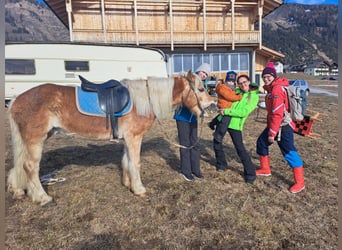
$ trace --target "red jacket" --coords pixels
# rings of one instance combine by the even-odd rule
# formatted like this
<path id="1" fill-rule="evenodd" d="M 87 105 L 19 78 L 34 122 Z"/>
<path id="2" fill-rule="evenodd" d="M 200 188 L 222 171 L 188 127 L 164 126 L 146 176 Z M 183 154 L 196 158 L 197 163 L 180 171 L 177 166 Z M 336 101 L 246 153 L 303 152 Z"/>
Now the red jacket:
<path id="1" fill-rule="evenodd" d="M 267 113 L 267 126 L 269 129 L 269 136 L 275 137 L 279 131 L 281 125 L 283 120 L 284 114 L 284 107 L 289 113 L 289 107 L 287 95 L 286 91 L 282 86 L 289 86 L 288 80 L 284 78 L 277 78 L 269 85 L 265 85 L 263 86 L 267 93 L 265 97 L 265 101 Z"/>
<path id="2" fill-rule="evenodd" d="M 242 96 L 238 94 L 228 86 L 223 83 L 219 82 L 215 88 L 218 98 L 217 101 L 217 106 L 219 109 L 223 109 L 230 108 L 233 102 L 241 100 Z"/>

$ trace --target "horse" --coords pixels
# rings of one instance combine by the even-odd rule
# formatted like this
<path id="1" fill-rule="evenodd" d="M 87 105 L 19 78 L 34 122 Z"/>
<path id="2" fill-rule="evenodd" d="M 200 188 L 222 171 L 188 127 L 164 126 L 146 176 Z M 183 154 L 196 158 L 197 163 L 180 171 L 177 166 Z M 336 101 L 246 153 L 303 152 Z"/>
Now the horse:
<path id="1" fill-rule="evenodd" d="M 15 98 L 10 104 L 8 112 L 9 116 L 13 156 L 13 166 L 10 170 L 7 178 L 8 192 L 13 193 L 13 199 L 22 199 L 28 196 L 33 202 L 42 206 L 55 203 L 54 199 L 46 193 L 39 179 L 40 162 L 45 141 L 53 135 L 62 132 L 67 135 L 71 134 L 85 138 L 108 140 L 112 139 L 112 129 L 105 125 L 107 117 L 85 114 L 80 111 L 76 103 L 76 86 L 66 86 L 50 83 L 46 83 L 28 90 Z M 118 136 L 124 145 L 124 151 L 121 162 L 122 171 L 121 182 L 126 187 L 135 195 L 145 198 L 146 190 L 140 178 L 140 155 L 143 136 L 152 126 L 155 120 L 172 118 L 173 113 L 177 107 L 184 106 L 197 116 L 203 116 L 205 109 L 214 104 L 214 100 L 203 87 L 200 78 L 189 70 L 188 74 L 166 77 L 149 77 L 145 79 L 137 79 L 133 80 L 125 79 L 119 81 L 127 87 L 132 101 L 132 106 L 127 114 L 117 117 Z"/>

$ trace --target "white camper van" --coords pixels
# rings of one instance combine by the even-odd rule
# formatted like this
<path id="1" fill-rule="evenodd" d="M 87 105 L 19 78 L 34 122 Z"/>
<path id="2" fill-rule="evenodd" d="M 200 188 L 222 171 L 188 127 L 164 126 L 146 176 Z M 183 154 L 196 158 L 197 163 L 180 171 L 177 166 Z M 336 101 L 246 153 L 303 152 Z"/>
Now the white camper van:
<path id="1" fill-rule="evenodd" d="M 100 45 L 76 44 L 65 43 L 64 44 L 5 44 L 5 100 L 10 100 L 18 95 L 31 88 L 44 83 L 52 83 L 64 85 L 80 85 L 80 81 L 77 75 L 81 75 L 90 81 L 100 83 L 110 79 L 121 80 L 125 78 L 131 79 L 146 78 L 149 76 L 167 77 L 167 72 L 165 55 L 162 51 L 155 49 L 138 47 Z"/>

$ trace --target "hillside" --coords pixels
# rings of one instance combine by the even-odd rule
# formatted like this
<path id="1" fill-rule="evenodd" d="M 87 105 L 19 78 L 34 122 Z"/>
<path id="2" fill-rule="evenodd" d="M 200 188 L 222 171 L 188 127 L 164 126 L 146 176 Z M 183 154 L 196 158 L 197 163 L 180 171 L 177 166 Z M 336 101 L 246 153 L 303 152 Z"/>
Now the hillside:
<path id="1" fill-rule="evenodd" d="M 263 44 L 272 49 L 280 52 L 286 55 L 285 64 L 299 64 L 303 62 L 311 62 L 317 60 L 324 60 L 337 62 L 337 14 L 338 10 L 337 5 L 310 5 L 284 4 L 263 19 Z M 5 0 L 5 28 L 6 42 L 10 42 L 27 41 L 31 42 L 38 41 L 48 41 L 61 42 L 69 40 L 69 34 L 67 29 L 48 7 L 44 3 L 39 3 L 35 0 Z"/>
<path id="2" fill-rule="evenodd" d="M 69 33 L 67 28 L 62 23 L 45 4 L 39 3 L 35 0 L 5 0 L 5 36 L 6 42 L 35 42 L 56 41 L 60 42 L 69 40 Z"/>
<path id="3" fill-rule="evenodd" d="M 263 42 L 265 46 L 285 54 L 285 64 L 299 64 L 305 62 L 310 62 L 320 60 L 332 61 L 337 62 L 338 52 L 338 5 L 310 5 L 288 4 L 284 4 L 263 19 Z"/>

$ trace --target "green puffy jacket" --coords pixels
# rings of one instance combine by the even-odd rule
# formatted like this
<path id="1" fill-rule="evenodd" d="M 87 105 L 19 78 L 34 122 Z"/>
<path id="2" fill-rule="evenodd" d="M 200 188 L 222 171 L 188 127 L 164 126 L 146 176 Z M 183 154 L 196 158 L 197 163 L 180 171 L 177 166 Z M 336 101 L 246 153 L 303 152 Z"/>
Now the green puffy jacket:
<path id="1" fill-rule="evenodd" d="M 224 110 L 224 114 L 232 117 L 231 118 L 228 128 L 242 131 L 244 123 L 251 112 L 256 108 L 259 101 L 258 90 L 254 90 L 244 93 L 239 89 L 236 89 L 236 93 L 241 93 L 243 98 L 239 101 L 235 102 L 234 101 L 231 107 Z M 219 116 L 218 119 L 220 122 L 223 116 Z"/>

